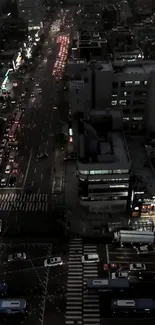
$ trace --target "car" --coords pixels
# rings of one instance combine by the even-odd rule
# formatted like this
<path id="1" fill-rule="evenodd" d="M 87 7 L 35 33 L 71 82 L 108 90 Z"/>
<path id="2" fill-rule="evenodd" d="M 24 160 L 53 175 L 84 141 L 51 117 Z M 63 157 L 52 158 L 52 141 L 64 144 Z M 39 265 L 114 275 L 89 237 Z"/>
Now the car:
<path id="1" fill-rule="evenodd" d="M 6 139 L 3 139 L 0 145 L 0 148 L 5 148 L 7 141 Z"/>
<path id="2" fill-rule="evenodd" d="M 19 253 L 13 253 L 9 255 L 8 256 L 8 262 L 12 262 L 18 260 L 25 260 L 26 258 L 26 253 L 22 252 L 17 252 Z"/>
<path id="3" fill-rule="evenodd" d="M 57 106 L 53 106 L 53 109 L 56 110 L 57 110 Z"/>
<path id="4" fill-rule="evenodd" d="M 99 255 L 97 254 L 86 254 L 81 257 L 81 262 L 84 263 L 98 263 L 99 261 Z"/>
<path id="5" fill-rule="evenodd" d="M 38 93 L 41 94 L 42 93 L 42 89 L 38 89 Z"/>
<path id="6" fill-rule="evenodd" d="M 34 85 L 37 87 L 39 87 L 39 83 L 38 82 Z"/>
<path id="7" fill-rule="evenodd" d="M 9 165 L 7 165 L 5 169 L 5 174 L 10 174 L 11 170 L 11 166 Z"/>
<path id="8" fill-rule="evenodd" d="M 17 176 L 19 172 L 18 168 L 14 167 L 12 171 L 12 175 L 15 176 Z"/>
<path id="9" fill-rule="evenodd" d="M 2 187 L 6 187 L 7 183 L 7 178 L 5 177 L 3 177 L 0 182 L 0 186 Z"/>
<path id="10" fill-rule="evenodd" d="M 120 268 L 120 265 L 118 264 L 114 264 L 116 263 L 112 264 L 114 263 L 110 264 L 104 264 L 103 269 L 104 267 L 104 271 L 117 270 L 121 269 Z"/>
<path id="11" fill-rule="evenodd" d="M 129 264 L 129 270 L 132 271 L 141 271 L 146 270 L 146 265 L 142 263 L 132 263 L 134 264 Z"/>
<path id="12" fill-rule="evenodd" d="M 37 158 L 38 156 L 38 160 L 39 159 L 47 158 L 48 157 L 48 153 L 44 152 L 45 153 L 38 154 Z"/>
<path id="13" fill-rule="evenodd" d="M 31 93 L 31 94 L 32 99 L 33 98 L 35 97 L 34 92 Z"/>
<path id="14" fill-rule="evenodd" d="M 113 272 L 112 271 L 111 276 L 112 279 L 121 278 L 128 278 L 128 274 L 129 276 L 128 272 Z"/>
<path id="15" fill-rule="evenodd" d="M 134 248 L 136 251 L 138 255 L 146 254 L 147 255 L 149 253 L 155 253 L 155 251 L 152 246 L 148 245 L 144 245 L 137 247 L 138 246 L 134 246 Z"/>
<path id="16" fill-rule="evenodd" d="M 11 175 L 9 181 L 9 185 L 10 187 L 14 187 L 16 183 L 16 177 L 13 175 Z"/>
<path id="17" fill-rule="evenodd" d="M 5 129 L 5 133 L 9 133 L 10 129 L 10 127 L 8 127 Z"/>
<path id="18" fill-rule="evenodd" d="M 53 258 L 49 258 L 44 261 L 44 266 L 47 267 L 51 267 L 61 265 L 63 264 L 63 262 L 61 258 L 62 257 L 51 257 Z"/>
<path id="19" fill-rule="evenodd" d="M 4 134 L 4 138 L 7 139 L 9 135 L 6 131 Z"/>

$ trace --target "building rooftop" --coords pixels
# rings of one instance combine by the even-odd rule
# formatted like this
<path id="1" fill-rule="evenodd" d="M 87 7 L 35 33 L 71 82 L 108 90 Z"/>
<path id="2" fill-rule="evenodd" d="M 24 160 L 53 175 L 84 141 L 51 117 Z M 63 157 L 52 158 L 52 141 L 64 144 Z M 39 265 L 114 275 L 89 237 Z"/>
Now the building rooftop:
<path id="1" fill-rule="evenodd" d="M 153 61 L 145 61 L 131 62 L 125 63 L 127 62 L 120 62 L 114 61 L 113 68 L 114 66 L 114 70 L 120 68 L 119 72 L 122 72 L 127 74 L 140 73 L 142 74 L 147 73 L 149 74 L 150 72 L 155 70 L 155 61 L 151 60 Z"/>
<path id="2" fill-rule="evenodd" d="M 145 193 L 151 195 L 149 194 L 155 195 L 155 173 L 150 163 L 149 157 L 148 156 L 147 151 L 143 142 L 141 139 L 130 138 L 127 138 L 127 143 L 131 157 L 132 163 L 132 170 L 134 174 L 138 177 L 139 183 L 139 190 L 143 189 Z"/>
<path id="3" fill-rule="evenodd" d="M 130 158 L 122 131 L 114 131 L 106 132 L 104 128 L 104 123 L 94 125 L 86 123 L 84 123 L 84 133 L 80 135 L 79 146 L 79 162 L 87 165 L 86 170 L 87 168 L 92 169 L 107 170 L 130 169 Z M 103 122 L 108 124 L 110 120 L 106 122 Z"/>

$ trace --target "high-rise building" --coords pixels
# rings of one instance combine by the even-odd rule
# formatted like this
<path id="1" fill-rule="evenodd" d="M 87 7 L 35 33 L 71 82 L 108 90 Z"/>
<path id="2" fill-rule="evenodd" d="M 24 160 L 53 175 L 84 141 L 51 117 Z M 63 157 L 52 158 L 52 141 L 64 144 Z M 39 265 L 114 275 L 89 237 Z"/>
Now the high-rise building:
<path id="1" fill-rule="evenodd" d="M 44 10 L 43 1 L 41 0 L 34 0 L 36 1 L 28 0 L 17 0 L 18 15 L 20 19 L 21 18 L 28 20 L 28 29 L 31 30 L 38 30 L 43 26 Z"/>

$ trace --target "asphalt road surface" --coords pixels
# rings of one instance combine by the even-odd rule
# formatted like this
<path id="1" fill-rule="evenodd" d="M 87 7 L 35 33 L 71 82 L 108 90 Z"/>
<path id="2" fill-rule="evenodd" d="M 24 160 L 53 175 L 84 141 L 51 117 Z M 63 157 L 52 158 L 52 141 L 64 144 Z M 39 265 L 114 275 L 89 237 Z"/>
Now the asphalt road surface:
<path id="1" fill-rule="evenodd" d="M 117 324 L 125 325 L 130 320 L 125 318 L 112 318 L 108 308 L 109 308 L 110 301 L 113 297 L 97 293 L 91 293 L 86 290 L 86 280 L 99 277 L 104 278 L 108 276 L 104 269 L 104 263 L 115 261 L 119 255 L 118 262 L 122 264 L 123 255 L 125 255 L 125 249 L 120 251 L 109 245 L 97 244 L 93 241 L 80 238 L 71 238 L 68 242 L 56 243 L 46 242 L 48 243 L 36 242 L 19 242 L 1 243 L 1 251 L 0 280 L 6 281 L 8 285 L 8 295 L 12 297 L 24 297 L 29 303 L 29 312 L 22 322 L 22 324 L 40 324 L 48 325 L 52 321 L 62 324 L 87 324 L 91 325 L 102 324 L 110 325 Z M 101 261 L 97 264 L 81 264 L 81 255 L 90 253 L 98 253 Z M 61 256 L 64 265 L 49 268 L 44 267 L 44 260 L 51 256 Z M 22 252 L 26 253 L 26 260 L 17 262 L 8 262 L 8 255 L 13 252 Z M 128 249 L 128 257 L 132 253 L 134 262 L 144 262 L 144 260 L 140 260 L 135 253 Z M 151 256 L 147 258 L 146 265 L 150 265 L 154 268 L 153 258 Z M 143 324 L 144 319 L 131 319 L 135 321 Z M 153 324 L 153 319 L 147 319 L 147 324 Z M 124 263 L 129 263 L 131 259 L 126 257 Z M 5 323 L 6 325 L 10 324 L 8 318 Z M 115 253 L 114 259 L 110 257 Z M 21 324 L 19 321 L 15 324 Z"/>
<path id="2" fill-rule="evenodd" d="M 15 188 L 7 188 L 1 189 L 0 195 L 1 213 L 1 217 L 3 220 L 3 228 L 5 233 L 9 233 L 22 234 L 23 232 L 32 233 L 36 232 L 46 234 L 50 233 L 51 228 L 53 232 L 61 231 L 60 227 L 56 222 L 55 217 L 52 212 L 55 199 L 52 192 L 53 187 L 53 183 L 55 179 L 55 171 L 58 165 L 58 172 L 63 178 L 63 157 L 59 147 L 60 145 L 56 140 L 56 136 L 62 131 L 63 121 L 66 121 L 68 117 L 68 110 L 63 109 L 63 105 L 59 105 L 60 101 L 60 95 L 63 89 L 63 81 L 57 81 L 55 76 L 52 75 L 54 65 L 60 49 L 60 43 L 56 42 L 58 34 L 50 32 L 48 36 L 48 44 L 45 44 L 42 51 L 42 57 L 34 74 L 35 81 L 30 81 L 30 94 L 34 94 L 34 97 L 29 96 L 25 98 L 25 110 L 21 121 L 17 139 L 19 142 L 19 150 L 16 160 L 19 164 L 20 172 Z M 48 158 L 42 159 L 38 159 L 38 155 L 44 152 L 48 152 Z M 56 229 L 51 225 L 52 219 L 55 224 Z M 38 88 L 42 89 L 40 94 Z M 37 82 L 40 87 L 36 87 Z M 52 108 L 57 106 L 57 110 Z"/>

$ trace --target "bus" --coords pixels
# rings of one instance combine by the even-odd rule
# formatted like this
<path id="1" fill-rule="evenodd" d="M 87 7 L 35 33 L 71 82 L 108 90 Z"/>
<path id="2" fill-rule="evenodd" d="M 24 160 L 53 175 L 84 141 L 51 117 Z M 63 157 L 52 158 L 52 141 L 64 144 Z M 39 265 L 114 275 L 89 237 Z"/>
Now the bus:
<path id="1" fill-rule="evenodd" d="M 12 141 L 10 142 L 15 141 L 15 137 L 18 127 L 19 126 L 15 123 L 14 123 L 11 128 L 9 132 L 9 141 Z"/>
<path id="2" fill-rule="evenodd" d="M 87 280 L 87 291 L 90 292 L 106 292 L 119 291 L 123 291 L 130 288 L 129 282 L 127 278 L 122 278 L 110 279 L 106 278 L 104 279 L 91 279 Z"/>
<path id="3" fill-rule="evenodd" d="M 151 298 L 140 298 L 138 299 L 113 299 L 111 302 L 111 309 L 112 313 L 116 314 L 125 313 L 147 313 L 145 314 L 155 312 L 155 301 Z"/>
<path id="4" fill-rule="evenodd" d="M 12 298 L 14 299 L 0 299 L 0 314 L 25 314 L 27 310 L 27 303 L 25 299 L 16 299 Z"/>
<path id="5" fill-rule="evenodd" d="M 15 124 L 19 124 L 21 117 L 23 113 L 23 111 L 22 113 L 21 111 L 17 113 L 15 120 Z"/>

